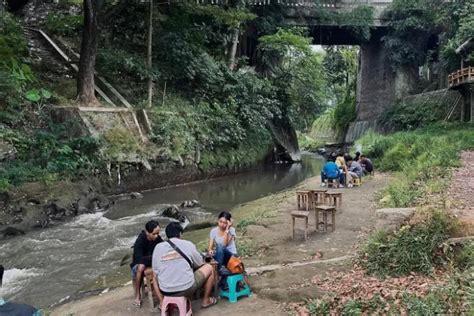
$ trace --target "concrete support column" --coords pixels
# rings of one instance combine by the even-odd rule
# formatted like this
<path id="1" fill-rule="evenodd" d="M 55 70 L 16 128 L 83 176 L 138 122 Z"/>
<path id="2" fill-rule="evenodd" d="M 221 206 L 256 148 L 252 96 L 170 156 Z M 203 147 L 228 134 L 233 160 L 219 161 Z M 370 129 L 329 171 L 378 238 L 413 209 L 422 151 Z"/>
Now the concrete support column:
<path id="1" fill-rule="evenodd" d="M 358 78 L 357 103 L 357 121 L 369 121 L 378 120 L 396 101 L 396 100 L 408 95 L 415 85 L 417 78 L 417 71 L 416 67 L 393 70 L 392 65 L 388 62 L 386 50 L 381 40 L 377 38 L 373 38 L 370 42 L 360 46 L 360 68 Z"/>

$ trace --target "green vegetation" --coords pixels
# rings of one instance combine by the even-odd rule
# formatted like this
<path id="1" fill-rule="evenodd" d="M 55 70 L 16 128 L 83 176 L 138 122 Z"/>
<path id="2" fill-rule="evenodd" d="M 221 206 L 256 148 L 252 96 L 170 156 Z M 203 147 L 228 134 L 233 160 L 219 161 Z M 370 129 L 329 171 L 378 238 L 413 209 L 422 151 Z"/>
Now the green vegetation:
<path id="1" fill-rule="evenodd" d="M 380 201 L 381 205 L 387 207 L 404 207 L 424 204 L 431 194 L 443 192 L 450 175 L 450 168 L 459 166 L 459 154 L 462 149 L 474 148 L 474 139 L 472 135 L 472 125 L 465 125 L 440 124 L 410 132 L 399 132 L 388 136 L 384 136 L 370 132 L 356 142 L 361 145 L 365 154 L 373 159 L 377 168 L 382 171 L 390 171 L 395 172 L 396 178 L 382 193 L 383 197 Z"/>
<path id="2" fill-rule="evenodd" d="M 370 6 L 361 5 L 348 12 L 341 12 L 337 13 L 332 10 L 327 10 L 323 9 L 318 12 L 318 19 L 322 24 L 326 23 L 338 25 L 351 31 L 353 35 L 363 41 L 369 41 L 371 36 L 371 32 L 374 27 L 374 8 Z"/>
<path id="3" fill-rule="evenodd" d="M 77 36 L 80 32 L 82 28 L 83 20 L 82 16 L 78 15 L 63 14 L 59 13 L 50 12 L 47 17 L 45 24 L 47 31 L 53 34 L 61 35 L 66 36 Z"/>
<path id="4" fill-rule="evenodd" d="M 456 70 L 459 66 L 461 56 L 454 51 L 458 46 L 471 37 L 474 31 L 474 22 L 473 15 L 474 5 L 469 1 L 459 1 L 447 2 L 440 0 L 395 0 L 390 9 L 386 11 L 385 17 L 388 21 L 389 34 L 383 38 L 389 53 L 389 57 L 395 69 L 404 65 L 419 66 L 438 61 L 438 53 L 441 53 L 441 60 L 448 71 Z M 467 59 L 472 61 L 472 52 Z M 438 47 L 437 36 L 441 39 Z"/>
<path id="5" fill-rule="evenodd" d="M 399 130 L 412 130 L 423 127 L 426 127 L 436 122 L 443 120 L 446 116 L 448 107 L 445 103 L 434 100 L 432 101 L 402 101 L 389 109 L 381 120 L 382 124 L 392 129 Z"/>
<path id="6" fill-rule="evenodd" d="M 410 225 L 404 226 L 399 230 L 392 234 L 383 231 L 379 231 L 375 233 L 370 237 L 362 251 L 361 263 L 368 273 L 380 276 L 392 275 L 393 276 L 409 274 L 411 272 L 418 272 L 426 274 L 431 273 L 436 265 L 442 263 L 441 258 L 437 252 L 439 247 L 450 235 L 454 231 L 455 226 L 445 213 L 438 211 L 431 214 L 424 222 L 411 226 Z"/>
<path id="7" fill-rule="evenodd" d="M 99 144 L 96 139 L 88 137 L 82 137 L 70 139 L 64 136 L 69 125 L 52 125 L 46 130 L 44 129 L 32 130 L 30 134 L 20 133 L 11 129 L 0 129 L 0 141 L 8 143 L 13 145 L 17 152 L 14 160 L 3 163 L 4 167 L 0 169 L 0 191 L 25 182 L 42 181 L 48 182 L 57 180 L 61 176 L 75 178 L 92 172 L 97 162 L 96 152 Z"/>

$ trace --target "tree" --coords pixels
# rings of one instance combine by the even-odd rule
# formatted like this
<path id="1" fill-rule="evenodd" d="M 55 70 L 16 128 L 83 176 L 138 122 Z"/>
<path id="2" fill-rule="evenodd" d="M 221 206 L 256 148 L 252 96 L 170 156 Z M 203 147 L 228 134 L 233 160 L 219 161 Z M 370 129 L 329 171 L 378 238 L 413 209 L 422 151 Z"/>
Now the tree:
<path id="1" fill-rule="evenodd" d="M 311 39 L 305 36 L 306 30 L 299 28 L 293 28 L 291 29 L 279 29 L 275 34 L 263 36 L 259 39 L 259 48 L 262 53 L 262 64 L 265 75 L 277 89 L 281 104 L 279 116 L 284 116 L 299 129 L 307 129 L 309 125 L 326 107 L 328 98 L 326 91 L 326 78 L 322 62 L 322 57 L 311 49 Z"/>
<path id="2" fill-rule="evenodd" d="M 83 0 L 84 21 L 84 25 L 82 37 L 78 75 L 77 80 L 77 101 L 83 105 L 90 106 L 98 103 L 98 102 L 95 96 L 95 83 L 94 79 L 96 55 L 97 51 L 98 25 L 98 14 L 103 3 L 103 0 Z"/>

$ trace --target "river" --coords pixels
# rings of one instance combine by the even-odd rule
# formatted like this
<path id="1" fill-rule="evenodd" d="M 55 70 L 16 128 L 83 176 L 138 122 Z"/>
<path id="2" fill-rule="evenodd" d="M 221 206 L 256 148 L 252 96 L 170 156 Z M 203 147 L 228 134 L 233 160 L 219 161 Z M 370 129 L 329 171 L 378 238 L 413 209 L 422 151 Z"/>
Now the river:
<path id="1" fill-rule="evenodd" d="M 305 153 L 300 164 L 267 166 L 250 172 L 174 187 L 143 192 L 143 199 L 118 202 L 108 212 L 82 215 L 65 224 L 52 228 L 30 232 L 26 235 L 6 240 L 0 246 L 0 263 L 6 267 L 3 287 L 0 291 L 0 297 L 17 302 L 28 303 L 38 307 L 47 307 L 74 293 L 97 277 L 118 267 L 121 259 L 130 249 L 137 235 L 148 220 L 155 219 L 164 224 L 166 220 L 157 216 L 157 211 L 162 204 L 178 204 L 184 200 L 196 199 L 200 201 L 205 209 L 212 212 L 217 212 L 224 209 L 228 210 L 238 205 L 293 186 L 307 178 L 319 174 L 323 162 L 322 158 L 314 154 Z"/>

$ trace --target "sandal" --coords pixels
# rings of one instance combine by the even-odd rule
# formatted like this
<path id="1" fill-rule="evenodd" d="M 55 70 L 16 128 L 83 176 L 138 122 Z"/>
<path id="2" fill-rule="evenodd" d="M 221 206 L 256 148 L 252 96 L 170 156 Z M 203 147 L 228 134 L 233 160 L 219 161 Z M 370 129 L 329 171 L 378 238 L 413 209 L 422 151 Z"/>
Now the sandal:
<path id="1" fill-rule="evenodd" d="M 132 304 L 133 307 L 141 308 L 142 304 L 141 302 L 135 302 L 135 300 Z"/>
<path id="2" fill-rule="evenodd" d="M 213 297 L 210 297 L 210 303 L 206 305 L 201 305 L 202 308 L 207 308 L 211 306 L 216 305 L 218 301 L 217 298 Z"/>

